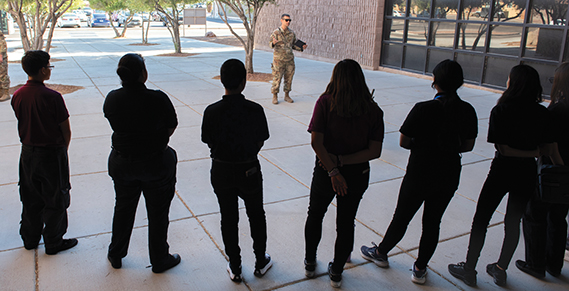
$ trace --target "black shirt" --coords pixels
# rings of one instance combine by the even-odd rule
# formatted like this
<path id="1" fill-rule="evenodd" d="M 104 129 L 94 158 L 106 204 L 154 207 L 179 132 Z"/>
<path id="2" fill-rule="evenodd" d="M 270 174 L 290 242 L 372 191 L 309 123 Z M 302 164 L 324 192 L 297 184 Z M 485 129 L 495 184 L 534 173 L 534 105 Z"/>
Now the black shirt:
<path id="1" fill-rule="evenodd" d="M 167 147 L 169 140 L 169 129 L 175 129 L 178 124 L 176 112 L 170 100 L 166 94 L 159 90 L 153 90 L 147 89 L 145 85 L 139 82 L 132 84 L 123 84 L 122 88 L 114 90 L 108 93 L 103 106 L 103 111 L 113 130 L 112 141 L 113 148 L 124 154 L 133 155 L 142 155 L 159 152 L 163 150 Z"/>
<path id="2" fill-rule="evenodd" d="M 535 150 L 541 144 L 554 142 L 555 140 L 553 121 L 551 114 L 545 107 L 536 102 L 508 102 L 494 106 L 491 112 L 489 123 L 488 136 L 487 141 L 491 143 L 507 145 L 515 149 L 524 150 Z"/>
<path id="3" fill-rule="evenodd" d="M 552 113 L 555 125 L 554 124 L 554 128 L 557 129 L 556 134 L 556 140 L 558 143 L 558 148 L 565 165 L 569 165 L 569 105 L 565 102 L 556 102 L 558 103 L 551 104 L 548 108 L 551 113 Z"/>
<path id="4" fill-rule="evenodd" d="M 478 122 L 476 113 L 473 107 L 468 103 L 462 100 L 458 96 L 451 100 L 443 95 L 439 94 L 440 100 L 432 100 L 417 103 L 409 113 L 400 129 L 402 134 L 412 139 L 412 143 L 410 164 L 414 158 L 422 159 L 424 163 L 432 163 L 434 159 L 439 163 L 445 161 L 445 158 L 450 158 L 459 159 L 459 149 L 463 141 L 470 139 L 476 139 L 478 132 Z"/>
<path id="5" fill-rule="evenodd" d="M 221 100 L 208 106 L 204 112 L 202 126 L 202 141 L 208 144 L 211 150 L 211 157 L 220 160 L 230 162 L 238 162 L 255 160 L 260 149 L 259 143 L 268 139 L 269 135 L 268 127 L 263 108 L 258 104 L 245 98 L 241 93 L 236 95 L 224 95 Z"/>

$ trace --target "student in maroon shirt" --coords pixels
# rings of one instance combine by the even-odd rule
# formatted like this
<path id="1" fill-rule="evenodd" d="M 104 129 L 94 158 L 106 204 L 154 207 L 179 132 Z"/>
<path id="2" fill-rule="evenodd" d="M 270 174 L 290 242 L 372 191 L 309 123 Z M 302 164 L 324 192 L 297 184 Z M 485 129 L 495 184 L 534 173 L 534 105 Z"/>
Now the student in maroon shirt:
<path id="1" fill-rule="evenodd" d="M 25 248 L 29 250 L 37 248 L 43 233 L 46 254 L 51 255 L 73 247 L 78 243 L 77 239 L 62 239 L 68 227 L 67 210 L 70 203 L 70 191 L 68 156 L 67 152 L 71 137 L 71 133 L 68 112 L 61 94 L 46 87 L 43 82 L 50 79 L 51 73 L 50 57 L 48 53 L 43 51 L 28 51 L 21 60 L 22 66 L 29 77 L 27 83 L 15 92 L 11 103 L 18 121 L 18 129 L 22 147 L 19 174 L 20 195 L 22 203 L 22 216 L 20 232 Z"/>

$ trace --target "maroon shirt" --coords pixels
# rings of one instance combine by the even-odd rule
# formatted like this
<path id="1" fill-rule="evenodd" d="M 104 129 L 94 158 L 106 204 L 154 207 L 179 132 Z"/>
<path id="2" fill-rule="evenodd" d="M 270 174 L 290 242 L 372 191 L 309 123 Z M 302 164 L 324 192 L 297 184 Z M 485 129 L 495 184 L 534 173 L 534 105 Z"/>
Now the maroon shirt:
<path id="1" fill-rule="evenodd" d="M 368 112 L 363 115 L 355 117 L 340 117 L 335 112 L 330 112 L 331 100 L 331 95 L 322 95 L 316 102 L 312 118 L 308 130 L 310 132 L 324 133 L 324 145 L 327 151 L 332 154 L 341 155 L 351 154 L 368 148 L 370 140 L 383 142 L 384 134 L 383 112 L 375 102 L 370 102 Z"/>
<path id="2" fill-rule="evenodd" d="M 65 140 L 59 125 L 70 117 L 63 98 L 61 94 L 48 88 L 41 82 L 32 80 L 28 80 L 26 84 L 17 90 L 13 95 L 11 103 L 17 119 L 18 119 L 18 127 L 21 143 L 25 145 L 34 146 L 66 146 Z"/>

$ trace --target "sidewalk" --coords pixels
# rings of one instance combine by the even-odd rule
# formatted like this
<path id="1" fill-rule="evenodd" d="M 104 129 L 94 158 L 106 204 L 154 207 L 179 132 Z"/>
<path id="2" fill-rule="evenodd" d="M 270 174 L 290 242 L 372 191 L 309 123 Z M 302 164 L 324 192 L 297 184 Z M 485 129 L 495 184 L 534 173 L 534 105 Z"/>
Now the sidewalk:
<path id="1" fill-rule="evenodd" d="M 244 49 L 182 38 L 183 51 L 198 54 L 184 58 L 155 56 L 173 51 L 170 35 L 150 36 L 154 46 L 130 46 L 139 40 L 139 32 L 131 31 L 131 39 L 114 39 L 97 30 L 61 30 L 53 42 L 52 58 L 65 59 L 54 63 L 52 78 L 48 83 L 81 86 L 85 88 L 64 96 L 69 111 L 73 137 L 69 151 L 72 189 L 67 238 L 78 237 L 79 246 L 54 256 L 46 256 L 43 244 L 35 251 L 25 251 L 18 233 L 21 208 L 18 191 L 18 163 L 20 148 L 16 121 L 9 102 L 0 103 L 0 243 L 0 290 L 320 290 L 332 290 L 326 271 L 327 263 L 332 259 L 335 234 L 335 207 L 331 206 L 324 222 L 323 238 L 318 251 L 317 278 L 309 280 L 304 277 L 304 229 L 314 157 L 307 129 L 315 102 L 328 83 L 334 64 L 298 58 L 291 96 L 296 103 L 271 104 L 270 83 L 248 82 L 244 95 L 265 107 L 271 135 L 259 155 L 263 170 L 268 233 L 268 250 L 276 263 L 262 279 L 253 276 L 254 262 L 247 218 L 243 207 L 240 213 L 240 232 L 244 282 L 238 285 L 228 279 L 220 231 L 218 205 L 209 181 L 209 148 L 199 140 L 202 114 L 207 105 L 220 99 L 224 91 L 220 81 L 211 78 L 219 74 L 219 66 L 228 58 L 245 59 Z M 494 154 L 493 146 L 485 141 L 489 114 L 499 95 L 481 90 L 463 87 L 458 94 L 475 107 L 479 118 L 479 136 L 473 152 L 464 154 L 461 184 L 443 219 L 439 246 L 429 265 L 428 282 L 422 286 L 412 283 L 410 270 L 416 256 L 420 236 L 422 211 L 413 219 L 403 240 L 390 254 L 390 269 L 381 269 L 360 257 L 360 245 L 380 242 L 392 217 L 409 153 L 398 145 L 400 125 L 415 102 L 431 99 L 434 93 L 428 80 L 376 71 L 365 71 L 368 87 L 375 90 L 375 99 L 385 113 L 386 132 L 381 158 L 372 162 L 370 185 L 358 211 L 354 251 L 343 275 L 342 290 L 471 290 L 468 286 L 448 273 L 447 264 L 465 260 L 470 227 L 478 196 Z M 114 204 L 113 184 L 107 173 L 107 158 L 110 151 L 111 128 L 101 112 L 104 98 L 110 90 L 120 87 L 120 81 L 115 72 L 119 57 L 128 52 L 141 53 L 145 58 L 149 74 L 148 87 L 162 90 L 169 95 L 177 110 L 179 126 L 169 142 L 179 155 L 177 193 L 171 206 L 169 235 L 170 251 L 183 257 L 180 265 L 162 274 L 153 274 L 149 267 L 144 199 L 140 202 L 128 256 L 124 258 L 122 269 L 114 270 L 106 259 Z M 515 260 L 524 258 L 524 245 L 522 238 L 508 270 L 508 290 L 567 290 L 569 286 L 569 262 L 565 266 L 560 278 L 547 277 L 539 281 L 515 268 Z M 486 265 L 497 259 L 502 241 L 505 206 L 504 200 L 492 220 L 478 266 L 478 285 L 480 290 L 501 290 L 485 272 Z M 269 73 L 272 54 L 262 51 L 254 51 L 255 71 Z M 26 77 L 19 64 L 10 64 L 9 71 L 12 86 L 25 83 Z M 9 60 L 18 60 L 22 54 L 16 34 L 8 38 Z"/>

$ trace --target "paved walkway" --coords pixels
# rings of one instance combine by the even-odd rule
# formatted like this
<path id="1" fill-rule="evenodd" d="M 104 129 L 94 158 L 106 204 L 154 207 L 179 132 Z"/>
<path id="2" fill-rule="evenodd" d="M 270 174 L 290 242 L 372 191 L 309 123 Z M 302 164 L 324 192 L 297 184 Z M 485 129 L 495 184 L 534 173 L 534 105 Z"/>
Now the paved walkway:
<path id="1" fill-rule="evenodd" d="M 317 278 L 309 280 L 303 276 L 303 232 L 314 157 L 307 128 L 315 101 L 328 82 L 334 64 L 298 58 L 292 95 L 296 103 L 271 104 L 270 83 L 248 82 L 244 95 L 264 106 L 272 135 L 260 153 L 265 189 L 265 204 L 268 222 L 268 250 L 276 264 L 263 278 L 253 277 L 254 259 L 245 211 L 241 210 L 240 235 L 243 259 L 244 283 L 236 284 L 229 280 L 225 268 L 227 263 L 220 234 L 218 205 L 209 182 L 209 149 L 199 140 L 202 113 L 207 105 L 220 99 L 223 92 L 222 83 L 211 78 L 219 73 L 219 66 L 228 58 L 244 59 L 243 49 L 183 38 L 183 51 L 198 54 L 183 58 L 155 56 L 173 51 L 169 35 L 151 31 L 151 42 L 159 44 L 152 46 L 132 46 L 141 34 L 133 30 L 128 33 L 130 39 L 112 39 L 112 34 L 95 30 L 70 30 L 57 31 L 52 57 L 64 60 L 56 62 L 50 83 L 83 86 L 82 90 L 64 96 L 70 112 L 73 137 L 70 148 L 70 162 L 72 193 L 67 237 L 79 238 L 79 246 L 54 256 L 46 256 L 43 245 L 34 251 L 25 251 L 18 233 L 21 206 L 18 195 L 18 161 L 20 149 L 16 121 L 8 101 L 0 105 L 0 290 L 331 290 L 326 270 L 327 262 L 333 258 L 335 207 L 331 206 L 324 223 L 323 237 L 318 254 Z M 357 218 L 355 250 L 343 276 L 343 290 L 465 290 L 472 289 L 448 274 L 446 265 L 464 260 L 470 226 L 478 195 L 489 168 L 494 151 L 491 144 L 486 143 L 488 116 L 498 94 L 464 87 L 458 94 L 477 108 L 480 134 L 474 151 L 464 155 L 461 184 L 443 219 L 440 244 L 429 265 L 428 282 L 422 287 L 410 281 L 410 269 L 416 255 L 421 230 L 420 213 L 413 219 L 404 238 L 390 254 L 390 269 L 381 269 L 361 258 L 358 250 L 361 245 L 381 241 L 393 213 L 401 180 L 405 172 L 408 152 L 398 146 L 398 129 L 413 104 L 434 96 L 429 80 L 377 71 L 365 71 L 368 87 L 376 89 L 375 99 L 385 112 L 386 134 L 381 158 L 372 162 L 370 186 L 363 199 Z M 140 204 L 128 256 L 123 259 L 123 269 L 112 269 L 106 258 L 114 203 L 113 183 L 106 172 L 111 130 L 101 111 L 105 94 L 121 85 L 115 71 L 119 58 L 126 52 L 139 52 L 145 56 L 149 74 L 148 87 L 166 91 L 176 107 L 180 125 L 169 143 L 179 154 L 177 193 L 171 207 L 169 237 L 171 252 L 179 253 L 183 259 L 180 265 L 162 274 L 153 274 L 149 268 L 147 245 L 147 224 L 143 200 Z M 485 265 L 496 261 L 503 236 L 504 202 L 494 215 L 478 268 L 478 285 L 480 289 L 499 289 L 485 272 Z M 519 272 L 512 263 L 508 272 L 508 290 L 567 290 L 569 286 L 569 264 L 558 279 L 548 276 L 542 281 Z M 256 50 L 254 59 L 255 71 L 269 73 L 272 54 Z M 12 85 L 23 84 L 27 79 L 19 64 L 11 64 L 9 69 Z M 9 37 L 10 59 L 19 59 L 22 53 L 16 34 Z M 522 239 L 513 260 L 523 259 L 524 245 Z"/>

